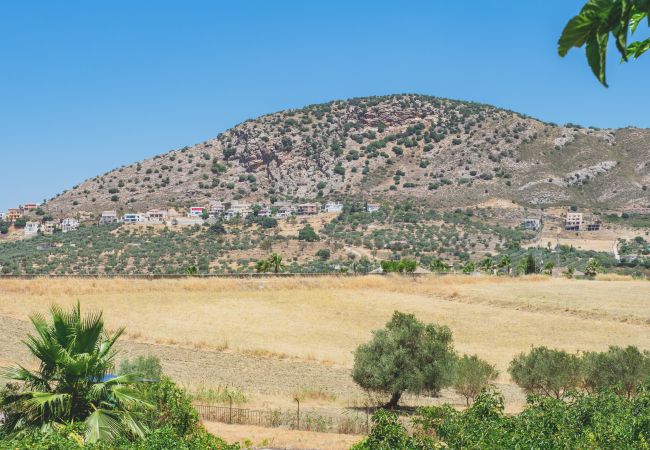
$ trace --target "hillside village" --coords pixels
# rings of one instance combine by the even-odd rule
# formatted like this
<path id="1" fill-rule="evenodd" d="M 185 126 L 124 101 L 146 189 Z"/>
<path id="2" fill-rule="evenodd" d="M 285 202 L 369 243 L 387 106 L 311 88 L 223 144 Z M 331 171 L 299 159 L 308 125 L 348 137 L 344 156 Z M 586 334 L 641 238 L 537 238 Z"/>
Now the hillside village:
<path id="1" fill-rule="evenodd" d="M 38 235 L 51 235 L 58 232 L 66 233 L 77 230 L 81 224 L 89 225 L 132 224 L 149 224 L 177 226 L 200 225 L 207 221 L 212 222 L 219 220 L 229 221 L 235 218 L 245 218 L 252 215 L 263 218 L 284 219 L 294 216 L 316 216 L 320 214 L 342 213 L 344 204 L 338 202 L 316 203 L 296 203 L 281 201 L 268 205 L 253 204 L 236 200 L 227 202 L 212 202 L 206 206 L 191 206 L 185 211 L 180 212 L 173 208 L 167 209 L 156 208 L 141 212 L 129 212 L 121 215 L 115 210 L 103 211 L 96 217 L 93 213 L 79 212 L 73 217 L 66 217 L 57 221 L 46 215 L 37 203 L 28 203 L 15 208 L 11 208 L 6 212 L 0 212 L 0 222 L 12 223 L 16 229 L 23 228 L 25 237 L 32 237 Z M 366 202 L 364 207 L 367 212 L 372 213 L 380 210 L 380 204 Z"/>

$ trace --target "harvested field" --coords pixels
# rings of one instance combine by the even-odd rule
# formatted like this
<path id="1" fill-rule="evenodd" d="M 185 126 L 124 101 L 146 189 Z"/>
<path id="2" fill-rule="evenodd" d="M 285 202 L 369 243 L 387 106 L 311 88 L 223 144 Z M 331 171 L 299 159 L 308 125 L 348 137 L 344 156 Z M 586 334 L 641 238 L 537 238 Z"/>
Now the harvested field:
<path id="1" fill-rule="evenodd" d="M 414 313 L 422 320 L 449 325 L 454 333 L 455 345 L 460 352 L 475 353 L 496 365 L 501 373 L 498 382 L 511 411 L 520 407 L 524 397 L 510 381 L 506 370 L 511 357 L 533 345 L 546 345 L 571 351 L 604 349 L 609 345 L 634 345 L 650 350 L 650 282 L 623 279 L 588 281 L 535 277 L 515 279 L 484 277 L 392 277 L 255 279 L 106 280 L 72 279 L 0 280 L 0 365 L 15 361 L 30 363 L 19 342 L 30 329 L 28 314 L 45 311 L 53 303 L 69 306 L 79 300 L 83 309 L 103 309 L 109 328 L 126 327 L 127 332 L 121 344 L 125 356 L 154 353 L 160 357 L 168 374 L 189 387 L 232 385 L 250 394 L 249 408 L 291 407 L 294 392 L 307 391 L 315 393 L 304 407 L 321 408 L 329 414 L 367 401 L 364 393 L 355 386 L 349 375 L 354 348 L 371 337 L 371 330 L 382 327 L 395 310 Z M 406 399 L 407 403 L 451 402 L 460 405 L 462 400 L 446 390 L 441 399 Z"/>

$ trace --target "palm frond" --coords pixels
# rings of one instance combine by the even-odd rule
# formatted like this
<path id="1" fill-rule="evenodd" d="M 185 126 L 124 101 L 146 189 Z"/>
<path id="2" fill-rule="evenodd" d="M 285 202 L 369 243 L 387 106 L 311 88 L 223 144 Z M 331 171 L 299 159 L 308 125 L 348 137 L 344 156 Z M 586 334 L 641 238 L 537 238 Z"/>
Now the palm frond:
<path id="1" fill-rule="evenodd" d="M 99 441 L 112 441 L 123 433 L 124 429 L 119 416 L 116 412 L 103 409 L 96 409 L 93 413 L 88 416 L 85 421 L 86 430 L 85 437 L 87 442 L 92 443 Z"/>
<path id="2" fill-rule="evenodd" d="M 132 408 L 138 406 L 146 407 L 148 408 L 154 406 L 147 402 L 137 393 L 137 392 L 127 386 L 123 385 L 114 385 L 110 387 L 110 392 L 113 397 L 122 405 L 126 406 L 128 408 Z"/>
<path id="3" fill-rule="evenodd" d="M 145 423 L 136 415 L 126 411 L 120 412 L 120 418 L 124 428 L 129 431 L 134 435 L 138 437 L 143 438 L 149 430 Z"/>
<path id="4" fill-rule="evenodd" d="M 70 394 L 66 393 L 36 392 L 28 392 L 29 398 L 24 399 L 24 402 L 30 412 L 41 416 L 64 417 L 69 416 L 72 398 Z"/>

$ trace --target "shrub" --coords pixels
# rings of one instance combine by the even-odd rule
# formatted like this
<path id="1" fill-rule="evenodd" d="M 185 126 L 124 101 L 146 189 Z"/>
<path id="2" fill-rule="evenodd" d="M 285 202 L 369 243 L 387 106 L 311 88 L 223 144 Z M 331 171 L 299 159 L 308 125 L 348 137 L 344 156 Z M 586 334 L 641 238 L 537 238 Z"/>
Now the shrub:
<path id="1" fill-rule="evenodd" d="M 398 261 L 388 260 L 381 261 L 381 266 L 382 270 L 386 273 L 410 273 L 414 272 L 417 268 L 417 262 L 414 260 L 405 258 Z"/>
<path id="2" fill-rule="evenodd" d="M 149 380 L 160 380 L 162 376 L 162 367 L 159 358 L 153 355 L 144 357 L 142 355 L 132 360 L 125 359 L 121 362 L 118 374 L 123 375 L 131 373 Z"/>
<path id="3" fill-rule="evenodd" d="M 329 259 L 331 255 L 331 251 L 327 248 L 322 248 L 324 249 L 320 249 L 316 252 L 316 256 L 322 260 L 324 261 Z"/>
<path id="4" fill-rule="evenodd" d="M 378 410 L 372 417 L 372 421 L 373 425 L 372 430 L 368 437 L 361 442 L 353 446 L 350 450 L 430 450 L 437 447 L 431 438 L 414 436 L 409 435 L 405 428 L 400 422 L 397 415 L 392 412 L 384 410 Z"/>
<path id="5" fill-rule="evenodd" d="M 422 323 L 411 314 L 406 314 L 395 311 L 391 319 L 383 329 L 373 331 L 373 340 L 358 347 L 354 354 L 353 380 L 364 389 L 389 394 L 390 398 L 387 407 L 396 407 L 404 391 L 419 393 L 426 391 L 434 394 L 450 384 L 453 369 L 454 353 L 452 342 L 452 334 L 448 327 Z"/>
<path id="6" fill-rule="evenodd" d="M 582 362 L 582 370 L 585 388 L 592 392 L 608 389 L 612 389 L 619 394 L 630 398 L 637 390 L 642 383 L 650 377 L 650 356 L 647 352 L 641 353 L 637 347 L 631 346 L 624 348 L 613 346 L 605 352 L 588 352 L 583 355 Z"/>
<path id="7" fill-rule="evenodd" d="M 304 241 L 310 242 L 314 242 L 320 240 L 319 236 L 318 236 L 313 228 L 310 224 L 306 224 L 303 228 L 299 230 L 298 239 Z"/>
<path id="8" fill-rule="evenodd" d="M 463 357 L 458 359 L 454 367 L 453 387 L 456 392 L 465 397 L 467 406 L 470 404 L 470 400 L 474 401 L 479 393 L 488 386 L 490 382 L 495 380 L 498 375 L 498 372 L 493 365 L 481 359 L 476 355 L 469 356 L 464 354 Z"/>
<path id="9" fill-rule="evenodd" d="M 511 363 L 508 370 L 513 380 L 528 393 L 539 394 L 559 398 L 567 391 L 577 389 L 581 376 L 581 365 L 578 356 L 570 354 L 564 351 L 552 349 L 543 346 L 533 348 L 528 354 L 522 353 L 515 357 Z"/>

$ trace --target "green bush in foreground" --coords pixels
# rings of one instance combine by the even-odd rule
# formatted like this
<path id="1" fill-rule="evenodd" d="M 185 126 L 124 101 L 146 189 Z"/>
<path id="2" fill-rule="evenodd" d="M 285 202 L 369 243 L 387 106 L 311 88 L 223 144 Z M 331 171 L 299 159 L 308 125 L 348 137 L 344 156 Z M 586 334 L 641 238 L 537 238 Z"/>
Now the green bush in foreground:
<path id="1" fill-rule="evenodd" d="M 238 444 L 230 445 L 221 439 L 211 435 L 204 430 L 200 430 L 188 436 L 178 436 L 171 427 L 164 427 L 152 431 L 144 438 L 138 441 L 118 440 L 109 444 L 102 442 L 84 444 L 79 433 L 79 427 L 67 426 L 53 432 L 47 433 L 36 430 L 19 437 L 10 438 L 4 437 L 0 434 L 0 450 L 145 450 L 236 450 L 240 448 Z"/>

